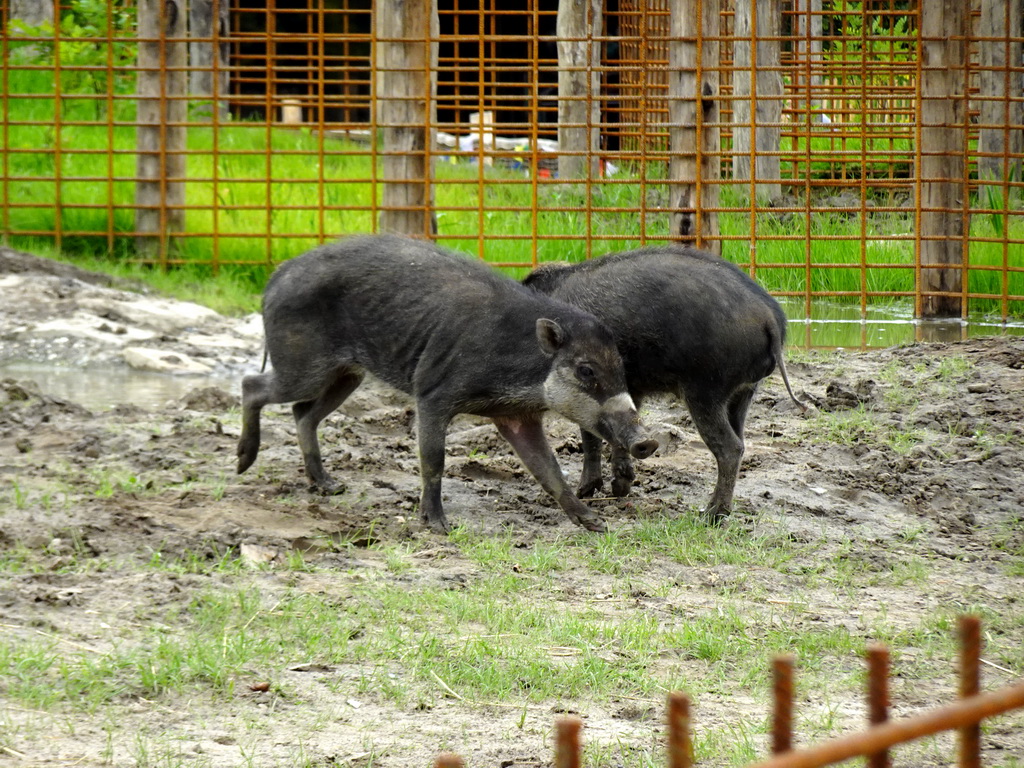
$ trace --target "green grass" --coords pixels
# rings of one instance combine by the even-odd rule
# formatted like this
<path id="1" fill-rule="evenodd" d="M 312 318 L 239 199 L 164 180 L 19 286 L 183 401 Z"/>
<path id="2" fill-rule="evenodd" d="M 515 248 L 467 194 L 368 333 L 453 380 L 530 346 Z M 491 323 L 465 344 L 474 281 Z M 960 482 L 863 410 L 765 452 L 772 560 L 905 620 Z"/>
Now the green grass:
<path id="1" fill-rule="evenodd" d="M 55 238 L 30 233 L 61 232 L 60 253 L 92 268 L 123 273 L 227 311 L 250 311 L 272 266 L 334 236 L 372 230 L 382 189 L 369 145 L 321 138 L 307 129 L 278 129 L 252 123 L 190 127 L 188 143 L 187 230 L 160 265 L 177 267 L 172 270 L 123 265 L 137 259 L 132 237 L 135 171 L 133 101 L 63 99 L 58 130 L 53 99 L 19 97 L 15 94 L 51 94 L 54 86 L 46 71 L 11 70 L 8 99 L 6 204 L 0 223 L 11 246 L 53 255 Z M 436 206 L 440 242 L 502 264 L 528 264 L 534 259 L 571 261 L 665 239 L 668 219 L 658 209 L 668 199 L 663 170 L 652 161 L 643 180 L 628 173 L 586 188 L 538 182 L 512 170 L 442 162 L 437 165 Z M 855 297 L 863 290 L 881 294 L 870 302 L 899 301 L 914 290 L 912 216 L 898 211 L 873 214 L 866 220 L 840 212 L 793 213 L 759 212 L 751 222 L 744 185 L 722 187 L 720 222 L 723 236 L 740 238 L 722 243 L 725 257 L 752 269 L 759 282 L 775 293 L 833 292 Z M 969 247 L 968 291 L 996 295 L 1024 295 L 1024 272 L 1003 272 L 1004 266 L 1024 267 L 1024 247 L 1009 240 L 1024 240 L 1024 215 L 1014 211 L 973 217 Z M 1002 313 L 1000 299 L 970 299 L 971 313 Z M 813 151 L 827 156 L 828 138 L 815 137 Z M 1024 314 L 1024 301 L 1006 307 L 1011 314 Z M 512 267 L 510 273 L 518 277 L 526 270 Z M 805 261 L 812 265 L 809 286 Z M 862 152 L 879 152 L 873 144 Z"/>
<path id="2" fill-rule="evenodd" d="M 256 565 L 217 543 L 191 550 L 128 555 L 102 566 L 114 577 L 193 586 L 158 602 L 136 601 L 126 620 L 90 619 L 72 636 L 10 620 L 0 627 L 0 679 L 7 702 L 26 711 L 59 713 L 69 724 L 77 712 L 100 717 L 138 701 L 153 709 L 180 707 L 185 700 L 247 715 L 248 686 L 256 679 L 270 682 L 269 698 L 288 710 L 326 718 L 321 727 L 335 727 L 308 685 L 323 687 L 342 701 L 353 699 L 407 713 L 442 706 L 458 712 L 498 707 L 521 713 L 519 730 L 528 718 L 549 718 L 553 701 L 567 706 L 650 707 L 657 723 L 667 690 L 687 690 L 696 712 L 696 756 L 715 765 L 742 766 L 764 754 L 773 655 L 795 653 L 798 677 L 798 730 L 804 740 L 827 738 L 849 722 L 838 703 L 864 687 L 863 654 L 867 641 L 887 642 L 901 681 L 952 679 L 957 614 L 968 610 L 984 616 L 987 658 L 1012 670 L 1024 666 L 1018 640 L 1024 624 L 1020 611 L 992 601 L 985 591 L 962 591 L 956 601 L 893 621 L 885 603 L 863 604 L 865 589 L 890 586 L 924 594 L 948 565 L 911 531 L 870 545 L 889 554 L 890 564 L 866 568 L 853 541 L 790 539 L 771 518 L 738 518 L 721 528 L 705 525 L 692 510 L 640 507 L 632 522 L 600 537 L 576 532 L 527 544 L 514 532 L 481 533 L 459 528 L 439 548 L 436 539 L 391 541 L 364 549 L 340 543 L 341 559 L 312 565 L 297 552 L 275 563 Z M 649 742 L 632 737 L 618 742 L 595 732 L 584 737 L 595 765 L 627 758 L 641 765 L 661 764 L 661 750 L 653 730 Z M 157 764 L 175 764 L 178 747 L 153 733 L 128 734 L 111 724 L 111 747 Z M 702 705 L 737 693 L 763 704 L 756 714 L 702 722 Z M 4 575 L 50 573 L 49 555 L 12 547 L 4 555 Z M 85 550 L 76 552 L 58 574 L 93 573 L 97 566 Z M 441 570 L 467 576 L 452 582 L 419 572 L 425 557 L 442 558 Z M 307 685 L 285 671 L 299 663 L 319 665 L 327 672 Z M 1011 523 L 1005 529 L 1005 553 L 1021 562 L 1017 531 Z"/>
<path id="3" fill-rule="evenodd" d="M 272 602 L 255 587 L 207 591 L 179 609 L 148 623 L 137 642 L 84 652 L 60 645 L 55 636 L 0 638 L 0 672 L 8 681 L 8 697 L 40 709 L 65 703 L 88 711 L 125 696 L 152 697 L 201 689 L 230 697 L 246 670 L 276 667 L 298 658 L 329 665 L 369 662 L 387 669 L 398 662 L 405 673 L 406 684 L 394 684 L 380 695 L 402 703 L 442 684 L 467 700 L 478 702 L 518 700 L 537 703 L 557 699 L 604 699 L 617 696 L 660 697 L 665 687 L 686 689 L 695 694 L 718 691 L 738 676 L 747 685 L 766 685 L 771 653 L 797 651 L 807 674 L 826 668 L 828 660 L 856 654 L 861 643 L 842 627 L 809 628 L 784 620 L 772 624 L 758 608 L 729 608 L 668 623 L 642 613 L 608 615 L 605 602 L 554 611 L 535 600 L 531 580 L 487 576 L 461 590 L 433 587 L 410 588 L 381 579 L 353 586 L 341 612 L 335 599 L 292 591 Z M 686 670 L 661 681 L 651 674 L 667 657 Z"/>
<path id="4" fill-rule="evenodd" d="M 477 572 L 458 588 L 407 578 L 416 572 L 407 566 L 423 545 L 390 544 L 380 547 L 383 570 L 337 581 L 328 593 L 289 588 L 270 594 L 246 574 L 270 572 L 271 567 L 249 565 L 230 549 L 150 555 L 147 567 L 160 574 L 232 577 L 235 587 L 212 587 L 147 619 L 131 638 L 110 637 L 84 653 L 48 634 L 0 635 L 0 675 L 8 679 L 7 696 L 37 709 L 66 704 L 90 710 L 127 696 L 151 697 L 204 689 L 216 696 L 230 696 L 248 670 L 278 667 L 296 658 L 328 665 L 367 663 L 384 673 L 401 665 L 404 681 L 372 686 L 377 695 L 404 704 L 444 687 L 476 703 L 514 701 L 538 703 L 555 699 L 660 698 L 666 689 L 685 689 L 697 696 L 742 682 L 743 687 L 766 687 L 772 654 L 795 652 L 809 686 L 834 682 L 835 665 L 852 674 L 864 640 L 845 626 L 806 622 L 807 607 L 798 597 L 776 605 L 759 601 L 755 577 L 721 585 L 718 610 L 671 616 L 630 609 L 637 594 L 668 604 L 680 585 L 649 586 L 646 574 L 656 559 L 698 573 L 710 566 L 734 565 L 745 575 L 791 570 L 815 589 L 815 573 L 846 588 L 878 582 L 842 550 L 823 558 L 817 541 L 804 553 L 783 535 L 746 533 L 738 523 L 718 529 L 691 520 L 696 516 L 659 514 L 621 531 L 596 537 L 574 534 L 537 549 L 518 547 L 512 534 L 489 536 L 457 530 L 450 539 L 458 556 L 475 565 Z M 936 656 L 952 649 L 946 634 L 953 608 L 908 631 L 879 622 L 872 633 L 896 645 L 934 646 Z M 604 577 L 590 599 L 567 602 L 560 595 L 560 571 L 555 562 Z M 299 556 L 272 568 L 296 574 L 311 572 Z M 911 583 L 923 583 L 932 564 L 917 557 Z M 905 583 L 907 563 L 896 563 L 889 576 L 893 584 Z M 988 611 L 985 624 L 995 631 L 1011 616 Z M 813 552 L 813 569 L 790 570 L 792 563 Z M 14 551 L 8 553 L 8 571 L 18 569 Z"/>

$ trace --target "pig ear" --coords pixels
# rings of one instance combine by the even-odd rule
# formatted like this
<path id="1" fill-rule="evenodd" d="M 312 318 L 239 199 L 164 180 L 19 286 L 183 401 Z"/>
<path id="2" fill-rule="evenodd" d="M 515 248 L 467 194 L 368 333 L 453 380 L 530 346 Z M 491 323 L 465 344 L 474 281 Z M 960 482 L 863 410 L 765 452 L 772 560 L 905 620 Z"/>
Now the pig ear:
<path id="1" fill-rule="evenodd" d="M 537 320 L 536 327 L 537 338 L 541 348 L 546 354 L 553 356 L 565 342 L 565 333 L 559 324 L 553 320 L 545 318 L 541 318 Z"/>

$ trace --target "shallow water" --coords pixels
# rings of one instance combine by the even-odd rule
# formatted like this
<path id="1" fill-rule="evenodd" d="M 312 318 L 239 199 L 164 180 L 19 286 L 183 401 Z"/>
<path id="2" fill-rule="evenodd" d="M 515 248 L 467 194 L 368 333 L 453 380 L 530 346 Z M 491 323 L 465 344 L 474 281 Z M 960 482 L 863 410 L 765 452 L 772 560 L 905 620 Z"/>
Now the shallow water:
<path id="1" fill-rule="evenodd" d="M 960 320 L 928 321 L 915 321 L 910 304 L 868 308 L 863 318 L 859 306 L 834 303 L 817 302 L 813 305 L 810 318 L 806 317 L 802 299 L 780 299 L 789 320 L 788 345 L 801 348 L 850 349 L 882 348 L 916 341 L 947 342 L 983 336 L 1003 335 L 1024 336 L 1024 319 L 1004 324 L 999 319 L 965 322 Z"/>
<path id="2" fill-rule="evenodd" d="M 220 376 L 174 375 L 135 370 L 126 366 L 116 366 L 89 368 L 71 368 L 48 363 L 26 362 L 0 363 L 0 377 L 35 381 L 45 393 L 74 402 L 90 410 L 105 410 L 119 404 L 134 405 L 144 408 L 155 408 L 182 397 L 193 389 L 210 386 L 216 386 L 236 395 L 240 385 L 240 377 L 232 378 Z"/>

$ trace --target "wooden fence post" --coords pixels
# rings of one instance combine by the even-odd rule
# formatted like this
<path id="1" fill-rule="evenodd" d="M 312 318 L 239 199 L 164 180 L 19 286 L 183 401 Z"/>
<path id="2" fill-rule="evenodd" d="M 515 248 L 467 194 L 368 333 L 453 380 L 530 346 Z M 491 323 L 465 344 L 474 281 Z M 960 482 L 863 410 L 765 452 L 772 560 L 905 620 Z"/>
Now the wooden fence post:
<path id="1" fill-rule="evenodd" d="M 436 79 L 439 22 L 435 0 L 382 0 L 374 4 L 374 28 L 378 37 L 376 63 L 378 74 L 376 98 L 377 124 L 383 136 L 382 158 L 383 196 L 379 224 L 380 232 L 420 236 L 436 235 L 437 225 L 434 210 L 434 149 L 436 145 Z"/>
<path id="2" fill-rule="evenodd" d="M 688 696 L 679 692 L 669 693 L 667 712 L 667 768 L 691 768 L 692 762 L 692 747 L 690 733 L 690 701 Z"/>
<path id="3" fill-rule="evenodd" d="M 600 150 L 600 41 L 603 4 L 602 0 L 560 0 L 557 13 L 558 87 L 558 178 L 565 179 L 596 178 L 599 174 Z M 562 154 L 564 150 L 582 154 Z"/>
<path id="4" fill-rule="evenodd" d="M 772 754 L 777 755 L 791 751 L 793 747 L 793 683 L 794 657 L 789 654 L 776 656 L 773 660 L 773 699 L 772 744 L 771 748 Z"/>
<path id="5" fill-rule="evenodd" d="M 190 66 L 189 91 L 194 103 L 198 102 L 193 114 L 199 119 L 210 120 L 215 113 L 222 119 L 228 118 L 228 97 L 230 85 L 228 33 L 230 28 L 229 0 L 190 0 L 189 15 L 189 52 Z"/>
<path id="6" fill-rule="evenodd" d="M 961 649 L 959 694 L 961 698 L 969 698 L 977 696 L 980 692 L 981 626 L 979 617 L 972 615 L 963 615 L 959 621 L 959 629 Z M 981 762 L 980 736 L 981 732 L 980 722 L 959 728 L 959 768 L 980 768 Z"/>
<path id="7" fill-rule="evenodd" d="M 582 720 L 574 716 L 560 717 L 556 722 L 556 743 L 554 768 L 580 768 L 580 754 L 581 750 L 580 733 L 582 726 Z"/>
<path id="8" fill-rule="evenodd" d="M 668 96 L 670 237 L 694 242 L 696 246 L 720 253 L 718 214 L 712 210 L 718 206 L 720 173 L 719 86 L 719 3 L 708 0 L 674 0 L 670 4 L 670 38 L 668 44 Z"/>
<path id="9" fill-rule="evenodd" d="M 734 34 L 733 158 L 733 176 L 736 181 L 750 181 L 753 163 L 753 178 L 757 180 L 754 198 L 761 203 L 781 198 L 781 165 L 778 153 L 780 146 L 783 99 L 783 82 L 780 69 L 781 55 L 780 27 L 781 23 L 781 0 L 754 0 L 736 4 Z"/>
<path id="10" fill-rule="evenodd" d="M 463 760 L 459 755 L 450 753 L 443 753 L 438 756 L 435 762 L 435 768 L 463 768 L 464 764 Z"/>
<path id="11" fill-rule="evenodd" d="M 185 4 L 183 0 L 138 0 L 138 74 L 136 211 L 135 222 L 137 254 L 142 258 L 166 261 L 170 235 L 184 230 L 185 217 L 186 131 L 186 73 Z"/>
<path id="12" fill-rule="evenodd" d="M 8 0 L 8 21 L 18 20 L 30 27 L 36 27 L 45 24 L 55 24 L 54 3 L 49 0 Z"/>
<path id="13" fill-rule="evenodd" d="M 1021 0 L 982 0 L 978 34 L 981 39 L 977 46 L 980 67 L 978 73 L 978 107 L 979 115 L 978 170 L 979 180 L 994 180 L 998 183 L 1014 178 L 1018 181 L 1024 181 L 1024 161 L 1012 155 L 1024 153 L 1024 103 L 1019 99 L 1024 92 L 1024 72 L 1021 68 L 1024 30 L 1024 4 Z M 1002 203 L 1008 203 L 1008 197 L 1004 197 Z"/>
<path id="14" fill-rule="evenodd" d="M 889 698 L 889 675 L 890 659 L 888 647 L 882 645 L 874 644 L 867 648 L 868 668 L 868 707 L 869 721 L 871 725 L 885 724 L 888 720 Z M 868 768 L 889 768 L 891 763 L 887 749 L 869 754 L 867 761 Z"/>
<path id="15" fill-rule="evenodd" d="M 921 13 L 920 48 L 920 129 L 917 149 L 919 189 L 917 204 L 920 215 L 920 316 L 927 318 L 958 317 L 962 314 L 962 285 L 964 258 L 964 212 L 967 207 L 963 157 L 965 142 L 966 47 L 965 42 L 970 4 L 959 0 L 932 0 L 926 13 Z M 936 291 L 955 295 L 937 296 Z M 947 265 L 936 269 L 930 265 Z"/>

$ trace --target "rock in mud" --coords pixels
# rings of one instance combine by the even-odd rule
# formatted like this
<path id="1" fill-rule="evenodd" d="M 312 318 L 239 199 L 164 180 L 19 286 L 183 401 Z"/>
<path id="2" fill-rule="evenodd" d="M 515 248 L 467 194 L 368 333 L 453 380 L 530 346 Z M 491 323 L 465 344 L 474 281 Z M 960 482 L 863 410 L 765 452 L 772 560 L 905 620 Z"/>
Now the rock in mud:
<path id="1" fill-rule="evenodd" d="M 240 406 L 240 399 L 218 387 L 211 386 L 190 390 L 180 401 L 185 409 L 209 412 L 223 412 Z"/>
<path id="2" fill-rule="evenodd" d="M 139 347 L 129 347 L 124 350 L 123 355 L 125 362 L 132 368 L 139 370 L 166 373 L 206 374 L 211 372 L 210 366 L 200 362 L 181 352 L 169 352 L 165 350 Z"/>

